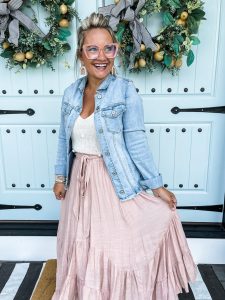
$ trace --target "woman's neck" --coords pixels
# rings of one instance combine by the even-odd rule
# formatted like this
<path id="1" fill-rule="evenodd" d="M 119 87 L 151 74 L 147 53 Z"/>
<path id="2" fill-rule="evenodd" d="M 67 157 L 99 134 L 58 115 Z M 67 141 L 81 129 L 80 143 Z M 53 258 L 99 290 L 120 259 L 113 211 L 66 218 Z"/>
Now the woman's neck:
<path id="1" fill-rule="evenodd" d="M 86 88 L 89 90 L 96 92 L 96 91 L 100 85 L 104 80 L 106 78 L 100 79 L 99 79 L 91 77 L 88 76 L 87 79 L 87 83 Z"/>

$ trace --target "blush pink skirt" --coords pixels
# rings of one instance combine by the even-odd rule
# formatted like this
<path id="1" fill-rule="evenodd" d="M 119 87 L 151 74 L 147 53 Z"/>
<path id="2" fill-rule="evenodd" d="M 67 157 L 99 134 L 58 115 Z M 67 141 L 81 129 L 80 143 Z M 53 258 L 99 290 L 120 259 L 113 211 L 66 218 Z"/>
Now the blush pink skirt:
<path id="1" fill-rule="evenodd" d="M 168 204 L 160 198 L 151 195 L 143 191 L 133 199 L 122 202 L 118 199 L 102 157 L 86 154 L 76 153 L 76 157 L 73 163 L 70 184 L 65 197 L 61 202 L 61 208 L 59 224 L 57 235 L 57 259 L 56 290 L 51 300 L 173 300 L 178 299 L 178 294 L 183 292 L 182 287 L 186 292 L 190 291 L 187 283 L 195 281 L 197 274 L 197 267 L 192 258 L 180 220 L 176 210 L 171 210 Z"/>

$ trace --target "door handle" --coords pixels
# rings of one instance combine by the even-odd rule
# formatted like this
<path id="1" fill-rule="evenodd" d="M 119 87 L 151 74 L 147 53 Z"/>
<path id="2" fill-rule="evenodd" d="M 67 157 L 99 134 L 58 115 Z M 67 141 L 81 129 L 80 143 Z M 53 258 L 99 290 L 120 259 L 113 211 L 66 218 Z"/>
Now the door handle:
<path id="1" fill-rule="evenodd" d="M 217 107 L 210 107 L 194 108 L 186 108 L 182 109 L 178 107 L 173 107 L 171 110 L 171 111 L 173 114 L 177 114 L 181 112 L 198 112 L 215 113 L 220 113 L 225 114 L 225 106 L 219 106 Z"/>
<path id="2" fill-rule="evenodd" d="M 0 110 L 0 115 L 11 114 L 26 114 L 30 116 L 34 115 L 35 113 L 35 111 L 31 108 L 26 109 L 28 110 Z"/>
<path id="3" fill-rule="evenodd" d="M 12 205 L 0 204 L 0 210 L 11 209 L 26 209 L 24 208 L 28 209 L 26 208 L 30 209 L 29 208 L 37 210 L 41 210 L 42 208 L 43 207 L 39 204 L 36 204 L 32 206 L 24 205 Z"/>

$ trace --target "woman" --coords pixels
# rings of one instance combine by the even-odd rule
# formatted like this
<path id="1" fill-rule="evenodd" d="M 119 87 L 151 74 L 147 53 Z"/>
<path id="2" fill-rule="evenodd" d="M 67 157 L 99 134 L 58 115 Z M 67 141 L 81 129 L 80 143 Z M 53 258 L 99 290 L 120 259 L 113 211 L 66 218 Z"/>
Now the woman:
<path id="1" fill-rule="evenodd" d="M 137 93 L 132 81 L 112 75 L 114 68 L 114 59 L 117 53 L 118 47 L 114 34 L 103 15 L 94 13 L 85 19 L 78 30 L 78 38 L 77 55 L 82 64 L 82 70 L 88 75 L 79 79 L 65 90 L 62 103 L 57 158 L 55 168 L 56 180 L 54 191 L 56 198 L 61 200 L 61 211 L 57 237 L 57 262 L 56 289 L 52 300 L 105 300 L 109 299 L 118 300 L 175 300 L 183 288 L 188 292 L 188 282 L 196 280 L 197 268 L 193 261 L 176 209 L 176 199 L 173 193 L 163 187 L 162 178 L 155 166 L 145 133 L 142 101 Z M 146 189 L 152 189 L 154 196 L 147 193 Z"/>

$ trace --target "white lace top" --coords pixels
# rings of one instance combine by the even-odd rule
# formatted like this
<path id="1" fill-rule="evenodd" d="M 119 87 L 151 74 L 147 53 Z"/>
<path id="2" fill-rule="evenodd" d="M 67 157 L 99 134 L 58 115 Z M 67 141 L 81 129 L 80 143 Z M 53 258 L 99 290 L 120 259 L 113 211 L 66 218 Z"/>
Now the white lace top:
<path id="1" fill-rule="evenodd" d="M 101 152 L 99 143 L 97 139 L 95 128 L 94 119 L 94 114 L 93 112 L 90 116 L 84 119 L 79 115 L 73 126 L 71 137 L 72 137 L 72 151 L 75 152 L 98 155 L 101 156 Z"/>

